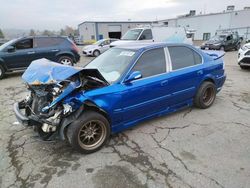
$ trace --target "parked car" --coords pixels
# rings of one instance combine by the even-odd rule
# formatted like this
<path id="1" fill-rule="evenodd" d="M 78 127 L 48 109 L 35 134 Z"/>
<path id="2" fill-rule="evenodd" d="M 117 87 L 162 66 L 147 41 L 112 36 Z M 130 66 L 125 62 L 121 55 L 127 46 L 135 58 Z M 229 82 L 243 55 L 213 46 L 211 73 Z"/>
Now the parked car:
<path id="1" fill-rule="evenodd" d="M 201 45 L 201 49 L 212 50 L 219 50 L 223 51 L 234 50 L 238 50 L 240 48 L 241 44 L 241 40 L 238 34 L 236 33 L 232 33 L 234 34 L 222 34 L 213 36 L 213 37 L 206 42 Z"/>
<path id="2" fill-rule="evenodd" d="M 250 43 L 248 43 L 244 45 L 239 49 L 238 54 L 238 63 L 242 69 L 250 69 Z"/>
<path id="3" fill-rule="evenodd" d="M 10 40 L 5 39 L 1 39 L 0 37 L 0 45 L 1 45 L 9 41 Z"/>
<path id="4" fill-rule="evenodd" d="M 83 47 L 82 51 L 84 55 L 93 56 L 97 57 L 98 56 L 102 53 L 106 51 L 110 48 L 110 43 L 114 42 L 120 39 L 103 39 L 101 40 L 100 40 L 91 45 L 86 45 L 88 46 Z"/>
<path id="5" fill-rule="evenodd" d="M 14 39 L 0 46 L 0 79 L 4 77 L 5 73 L 17 70 L 23 70 L 27 68 L 33 60 L 42 58 L 46 58 L 53 61 L 58 62 L 62 64 L 71 65 L 79 61 L 80 57 L 78 50 L 76 46 L 72 41 L 65 37 L 24 37 L 22 38 Z"/>
<path id="6" fill-rule="evenodd" d="M 123 45 L 125 44 L 137 42 L 137 43 L 154 42 L 161 42 L 176 43 L 180 43 L 193 44 L 192 39 L 193 38 L 188 38 L 187 35 L 186 30 L 182 27 L 174 27 L 154 26 L 149 26 L 151 27 L 146 27 L 136 28 L 128 30 L 125 34 L 121 39 L 121 40 L 111 43 L 111 47 Z"/>
<path id="7" fill-rule="evenodd" d="M 22 77 L 27 84 L 31 94 L 24 100 L 14 104 L 14 109 L 17 119 L 23 124 L 35 127 L 41 137 L 46 140 L 54 139 L 59 137 L 63 140 L 68 140 L 72 147 L 81 152 L 86 153 L 90 153 L 99 150 L 107 141 L 110 135 L 124 130 L 137 124 L 142 121 L 163 115 L 194 105 L 199 108 L 206 109 L 212 105 L 216 97 L 216 93 L 220 91 L 226 78 L 224 70 L 224 63 L 222 59 L 224 52 L 212 52 L 205 53 L 191 45 L 179 44 L 153 43 L 149 44 L 130 45 L 121 47 L 114 47 L 93 60 L 82 69 L 39 60 L 33 62 L 25 72 Z M 25 114 L 21 111 L 25 109 Z"/>

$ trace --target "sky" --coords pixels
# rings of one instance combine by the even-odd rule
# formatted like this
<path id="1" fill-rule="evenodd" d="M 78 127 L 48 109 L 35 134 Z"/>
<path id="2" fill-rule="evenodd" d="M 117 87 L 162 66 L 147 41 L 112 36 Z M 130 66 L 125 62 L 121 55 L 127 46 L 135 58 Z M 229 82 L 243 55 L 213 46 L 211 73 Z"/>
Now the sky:
<path id="1" fill-rule="evenodd" d="M 0 28 L 7 29 L 29 29 L 42 30 L 46 29 L 53 30 L 58 30 L 65 27 L 66 25 L 77 28 L 77 25 L 84 21 L 126 21 L 130 19 L 132 21 L 152 21 L 164 19 L 173 18 L 179 15 L 188 13 L 191 10 L 196 10 L 197 14 L 204 13 L 210 13 L 221 12 L 226 9 L 226 5 L 235 5 L 236 10 L 242 9 L 246 6 L 250 6 L 250 0 L 66 0 L 15 0 L 7 1 L 1 0 L 0 13 Z"/>

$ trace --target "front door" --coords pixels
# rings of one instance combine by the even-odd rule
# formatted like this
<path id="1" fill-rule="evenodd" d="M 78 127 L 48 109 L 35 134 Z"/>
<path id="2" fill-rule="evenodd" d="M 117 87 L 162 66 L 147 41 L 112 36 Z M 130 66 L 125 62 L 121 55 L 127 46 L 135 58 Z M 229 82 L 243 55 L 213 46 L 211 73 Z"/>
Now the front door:
<path id="1" fill-rule="evenodd" d="M 168 83 L 169 75 L 166 73 L 167 71 L 165 52 L 163 48 L 157 48 L 144 52 L 134 66 L 130 72 L 131 73 L 135 71 L 140 71 L 142 75 L 142 79 L 135 80 L 130 83 L 124 84 L 124 92 L 122 96 L 123 121 L 125 126 L 128 126 L 138 120 L 145 118 L 154 114 L 167 108 L 168 104 L 168 99 L 170 95 L 168 87 Z"/>
<path id="2" fill-rule="evenodd" d="M 12 52 L 6 52 L 6 54 L 5 58 L 6 64 L 9 69 L 15 69 L 24 68 L 28 67 L 32 60 L 33 61 L 35 58 L 35 54 L 36 56 L 33 46 L 33 39 L 31 38 L 26 38 L 28 39 L 23 39 L 13 44 L 13 47 L 16 49 Z"/>

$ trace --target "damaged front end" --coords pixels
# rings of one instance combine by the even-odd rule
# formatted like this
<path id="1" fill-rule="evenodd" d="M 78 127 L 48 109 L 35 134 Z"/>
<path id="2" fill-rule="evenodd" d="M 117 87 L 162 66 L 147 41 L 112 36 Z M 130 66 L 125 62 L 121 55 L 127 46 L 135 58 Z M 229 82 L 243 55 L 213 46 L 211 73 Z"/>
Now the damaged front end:
<path id="1" fill-rule="evenodd" d="M 51 140 L 60 137 L 64 137 L 61 133 L 66 126 L 76 119 L 81 113 L 83 109 L 83 104 L 84 100 L 87 100 L 84 93 L 90 90 L 107 86 L 108 82 L 104 79 L 97 69 L 89 69 L 75 68 L 75 67 L 58 64 L 45 59 L 41 59 L 32 62 L 28 69 L 23 73 L 22 77 L 26 84 L 30 93 L 25 99 L 18 103 L 14 103 L 14 111 L 18 121 L 27 126 L 33 126 L 35 130 L 43 140 Z"/>

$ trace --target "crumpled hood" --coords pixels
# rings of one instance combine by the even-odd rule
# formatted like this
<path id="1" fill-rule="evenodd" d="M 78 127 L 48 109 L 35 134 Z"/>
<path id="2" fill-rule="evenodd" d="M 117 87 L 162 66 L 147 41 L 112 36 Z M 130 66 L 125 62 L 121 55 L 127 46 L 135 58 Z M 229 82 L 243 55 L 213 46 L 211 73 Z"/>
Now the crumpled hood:
<path id="1" fill-rule="evenodd" d="M 80 72 L 87 76 L 95 77 L 96 78 L 103 81 L 104 82 L 108 85 L 108 83 L 97 69 L 87 69 L 65 65 L 59 64 L 43 58 L 44 59 L 40 59 L 33 61 L 27 69 L 22 76 L 23 80 L 30 85 L 31 85 L 54 84 L 62 81 L 67 79 L 72 76 Z"/>

